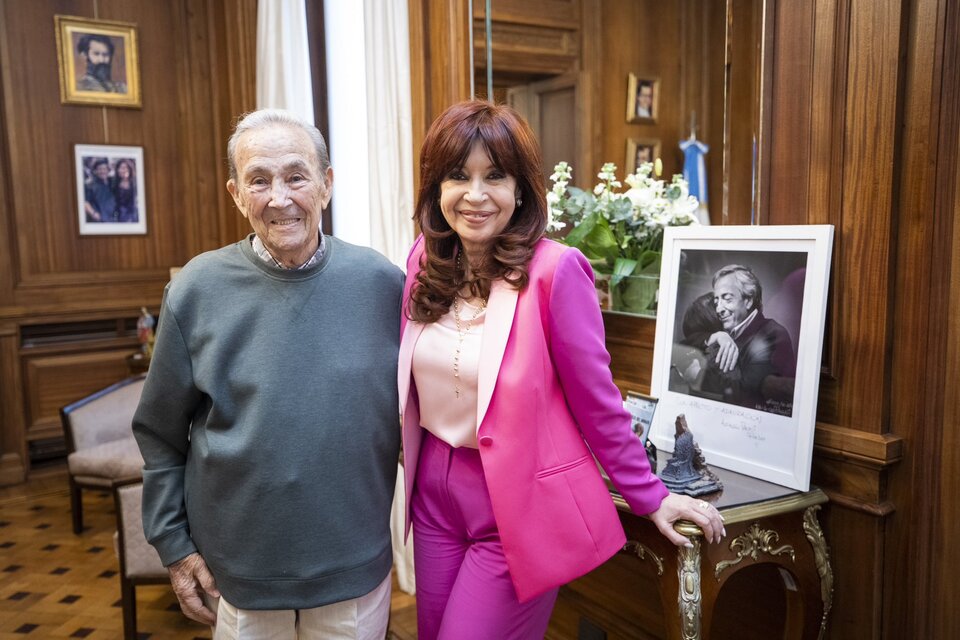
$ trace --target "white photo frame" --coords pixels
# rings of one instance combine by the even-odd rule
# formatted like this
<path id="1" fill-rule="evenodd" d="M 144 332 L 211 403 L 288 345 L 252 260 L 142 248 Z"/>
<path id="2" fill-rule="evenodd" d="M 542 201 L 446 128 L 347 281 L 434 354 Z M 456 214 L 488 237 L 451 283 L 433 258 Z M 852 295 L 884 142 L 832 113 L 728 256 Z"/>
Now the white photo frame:
<path id="1" fill-rule="evenodd" d="M 708 463 L 799 490 L 808 491 L 816 414 L 833 233 L 832 225 L 796 226 L 710 226 L 666 227 L 664 238 L 651 393 L 659 399 L 650 438 L 659 449 L 673 451 L 675 418 L 683 413 Z M 729 339 L 738 346 L 737 363 L 733 368 L 717 349 Z M 749 293 L 758 282 L 759 294 Z M 746 268 L 723 271 L 733 265 Z"/>
<path id="2" fill-rule="evenodd" d="M 147 233 L 147 218 L 143 151 L 143 147 L 106 145 L 78 145 L 74 149 L 75 174 L 79 231 L 80 235 L 142 235 Z"/>
<path id="3" fill-rule="evenodd" d="M 634 391 L 628 391 L 626 399 L 624 401 L 624 406 L 631 415 L 632 421 L 632 430 L 644 444 L 649 437 L 650 429 L 652 425 L 658 402 L 657 399 Z"/>

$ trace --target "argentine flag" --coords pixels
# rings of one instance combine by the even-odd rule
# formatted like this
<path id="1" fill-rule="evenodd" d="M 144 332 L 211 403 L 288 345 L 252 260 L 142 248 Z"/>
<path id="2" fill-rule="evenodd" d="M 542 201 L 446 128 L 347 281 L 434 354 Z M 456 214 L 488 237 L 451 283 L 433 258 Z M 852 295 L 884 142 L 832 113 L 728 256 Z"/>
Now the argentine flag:
<path id="1" fill-rule="evenodd" d="M 698 198 L 699 205 L 696 215 L 702 225 L 711 225 L 707 203 L 707 182 L 704 156 L 709 150 L 708 146 L 691 136 L 687 139 L 680 142 L 679 146 L 684 155 L 683 175 L 689 186 L 689 193 Z"/>

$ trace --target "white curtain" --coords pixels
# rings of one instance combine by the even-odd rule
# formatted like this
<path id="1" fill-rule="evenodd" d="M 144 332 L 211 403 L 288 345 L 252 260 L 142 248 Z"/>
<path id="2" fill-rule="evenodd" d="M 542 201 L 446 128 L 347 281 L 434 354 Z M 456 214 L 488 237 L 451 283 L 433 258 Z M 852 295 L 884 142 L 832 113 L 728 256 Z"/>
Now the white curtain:
<path id="1" fill-rule="evenodd" d="M 411 104 L 408 17 L 406 0 L 384 2 L 380 0 L 364 0 L 365 57 L 367 96 L 367 140 L 370 187 L 371 246 L 381 252 L 396 264 L 403 267 L 413 240 L 413 199 L 412 114 Z"/>
<path id="2" fill-rule="evenodd" d="M 314 124 L 314 109 L 309 48 L 304 0 L 258 0 L 257 52 L 257 108 L 279 108 L 288 110 Z"/>
<path id="3" fill-rule="evenodd" d="M 380 0 L 364 0 L 364 26 L 366 85 L 367 145 L 368 154 L 371 246 L 403 268 L 413 239 L 412 213 L 413 209 L 412 122 L 409 52 L 409 30 L 406 0 L 384 2 Z M 410 545 L 403 545 L 404 513 L 404 468 L 398 465 L 398 476 L 391 518 L 394 564 L 399 586 L 405 593 L 416 593 L 411 536 Z"/>

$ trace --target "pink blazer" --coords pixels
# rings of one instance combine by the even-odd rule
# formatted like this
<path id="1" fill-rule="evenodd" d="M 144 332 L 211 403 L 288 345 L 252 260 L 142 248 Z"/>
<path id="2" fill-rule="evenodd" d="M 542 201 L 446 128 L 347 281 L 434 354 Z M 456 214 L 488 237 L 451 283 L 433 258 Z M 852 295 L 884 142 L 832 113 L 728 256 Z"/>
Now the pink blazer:
<path id="1" fill-rule="evenodd" d="M 625 538 L 616 510 L 591 454 L 591 450 L 635 513 L 645 514 L 657 509 L 668 491 L 650 471 L 643 446 L 630 428 L 631 422 L 610 372 L 602 322 L 589 263 L 580 252 L 545 238 L 538 243 L 529 268 L 529 283 L 521 293 L 500 281 L 493 284 L 487 306 L 479 369 L 477 418 L 479 451 L 508 566 L 519 600 L 524 601 L 593 570 L 622 548 Z M 410 529 L 409 509 L 423 430 L 419 422 L 418 394 L 430 393 L 429 389 L 416 389 L 411 377 L 412 354 L 424 325 L 403 318 L 398 377 L 405 461 L 406 531 Z M 404 298 L 405 308 L 424 252 L 422 238 L 416 242 L 408 259 Z"/>

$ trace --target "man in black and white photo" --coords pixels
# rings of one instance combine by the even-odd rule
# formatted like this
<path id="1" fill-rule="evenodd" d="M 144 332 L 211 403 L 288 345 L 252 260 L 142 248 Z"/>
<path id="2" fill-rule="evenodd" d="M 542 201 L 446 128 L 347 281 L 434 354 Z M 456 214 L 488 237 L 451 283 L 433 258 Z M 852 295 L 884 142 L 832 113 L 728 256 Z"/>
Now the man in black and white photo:
<path id="1" fill-rule="evenodd" d="M 712 338 L 719 351 L 719 360 L 726 364 L 720 375 L 705 377 L 702 390 L 722 394 L 726 401 L 759 410 L 769 410 L 768 401 L 792 403 L 796 361 L 790 334 L 781 324 L 763 314 L 762 285 L 750 267 L 733 264 L 719 269 L 713 277 L 713 305 L 725 336 Z M 729 375 L 736 370 L 740 375 Z"/>

